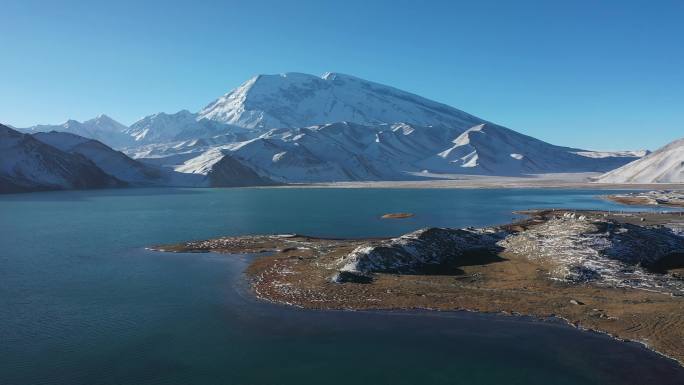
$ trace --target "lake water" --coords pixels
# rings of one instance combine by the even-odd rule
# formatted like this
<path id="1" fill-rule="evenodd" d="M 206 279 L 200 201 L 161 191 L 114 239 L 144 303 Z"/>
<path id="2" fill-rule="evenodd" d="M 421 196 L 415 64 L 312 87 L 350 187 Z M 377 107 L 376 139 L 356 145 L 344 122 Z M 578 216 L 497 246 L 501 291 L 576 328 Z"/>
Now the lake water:
<path id="1" fill-rule="evenodd" d="M 511 190 L 291 189 L 132 189 L 78 192 L 56 192 L 0 196 L 0 384 L 461 384 L 684 384 L 684 369 L 636 344 L 620 343 L 598 334 L 577 331 L 558 322 L 466 313 L 404 312 L 342 312 L 306 311 L 257 301 L 251 297 L 242 276 L 250 257 L 213 254 L 175 254 L 146 251 L 144 246 L 226 235 L 257 233 L 299 233 L 323 236 L 352 237 L 397 235 L 424 226 L 478 226 L 509 222 L 512 210 L 539 207 L 568 207 L 622 210 L 626 208 L 595 198 L 606 191 L 517 189 Z M 381 220 L 377 217 L 388 212 L 415 212 L 416 217 L 403 220 Z"/>

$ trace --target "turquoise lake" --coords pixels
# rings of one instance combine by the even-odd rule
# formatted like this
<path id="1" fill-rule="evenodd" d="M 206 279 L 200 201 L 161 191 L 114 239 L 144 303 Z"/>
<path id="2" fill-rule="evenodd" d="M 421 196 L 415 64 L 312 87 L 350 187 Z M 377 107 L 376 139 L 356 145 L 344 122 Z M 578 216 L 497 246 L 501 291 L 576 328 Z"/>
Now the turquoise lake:
<path id="1" fill-rule="evenodd" d="M 512 210 L 547 207 L 623 210 L 629 209 L 596 197 L 608 191 L 537 189 L 254 189 L 138 189 L 36 193 L 0 196 L 0 384 L 471 384 L 684 384 L 684 369 L 635 343 L 622 343 L 596 333 L 578 331 L 559 322 L 473 313 L 308 311 L 263 302 L 253 299 L 242 276 L 251 256 L 158 253 L 146 250 L 145 246 L 225 235 L 272 233 L 293 233 L 340 237 L 393 236 L 425 226 L 465 227 L 506 223 L 515 217 Z M 416 217 L 402 220 L 380 220 L 381 215 L 390 212 L 412 212 Z"/>

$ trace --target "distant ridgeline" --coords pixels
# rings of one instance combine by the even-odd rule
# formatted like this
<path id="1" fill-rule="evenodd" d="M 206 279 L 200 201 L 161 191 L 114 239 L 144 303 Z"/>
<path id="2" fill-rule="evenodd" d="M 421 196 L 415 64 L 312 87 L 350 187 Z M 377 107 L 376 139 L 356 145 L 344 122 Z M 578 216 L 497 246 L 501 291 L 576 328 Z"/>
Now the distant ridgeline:
<path id="1" fill-rule="evenodd" d="M 645 151 L 596 152 L 553 145 L 489 122 L 452 107 L 400 90 L 347 75 L 328 73 L 320 77 L 301 73 L 287 73 L 278 75 L 258 75 L 210 103 L 196 114 L 185 110 L 173 114 L 159 113 L 145 117 L 128 127 L 104 115 L 84 122 L 70 121 L 60 125 L 42 125 L 18 130 L 61 152 L 80 155 L 116 181 L 104 183 L 75 182 L 81 177 L 75 168 L 72 173 L 73 181 L 45 178 L 52 173 L 52 168 L 43 165 L 40 172 L 16 169 L 17 157 L 29 156 L 27 150 L 3 153 L 2 179 L 7 181 L 5 191 L 105 187 L 117 185 L 198 186 L 238 186 L 345 181 L 418 180 L 428 178 L 448 178 L 449 174 L 513 176 L 550 173 L 605 172 L 618 168 L 645 155 Z"/>

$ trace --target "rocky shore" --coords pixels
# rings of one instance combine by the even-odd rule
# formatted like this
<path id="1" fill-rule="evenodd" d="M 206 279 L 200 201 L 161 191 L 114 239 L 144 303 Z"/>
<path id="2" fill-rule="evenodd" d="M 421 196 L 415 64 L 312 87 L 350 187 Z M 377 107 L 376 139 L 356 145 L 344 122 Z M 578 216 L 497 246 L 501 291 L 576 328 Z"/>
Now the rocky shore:
<path id="1" fill-rule="evenodd" d="M 405 309 L 466 310 L 561 318 L 578 327 L 604 332 L 619 338 L 642 342 L 658 352 L 684 363 L 684 238 L 679 230 L 684 227 L 684 218 L 677 213 L 613 213 L 593 211 L 541 210 L 526 212 L 528 219 L 502 226 L 458 229 L 436 228 L 422 229 L 393 239 L 325 239 L 296 235 L 274 235 L 229 237 L 157 247 L 156 250 L 186 252 L 262 253 L 246 271 L 256 295 L 263 299 L 307 308 L 326 309 Z"/>
<path id="2" fill-rule="evenodd" d="M 684 191 L 662 190 L 654 190 L 653 191 L 626 193 L 628 194 L 615 194 L 606 196 L 607 199 L 620 203 L 630 205 L 648 205 L 659 206 L 684 207 Z"/>

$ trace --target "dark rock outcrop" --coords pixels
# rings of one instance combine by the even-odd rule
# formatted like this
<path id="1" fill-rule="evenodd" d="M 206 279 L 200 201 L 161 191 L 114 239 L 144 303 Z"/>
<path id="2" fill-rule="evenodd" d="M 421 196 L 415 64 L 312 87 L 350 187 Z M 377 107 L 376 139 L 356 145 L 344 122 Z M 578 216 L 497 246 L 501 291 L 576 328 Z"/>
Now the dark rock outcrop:
<path id="1" fill-rule="evenodd" d="M 378 272 L 391 273 L 425 273 L 436 274 L 450 272 L 454 272 L 459 265 L 474 263 L 486 263 L 500 259 L 494 255 L 499 249 L 496 243 L 503 238 L 504 233 L 486 230 L 464 229 L 426 228 L 392 239 L 374 244 L 358 247 L 340 261 L 342 275 L 337 274 L 338 281 L 353 275 L 358 278 Z"/>

